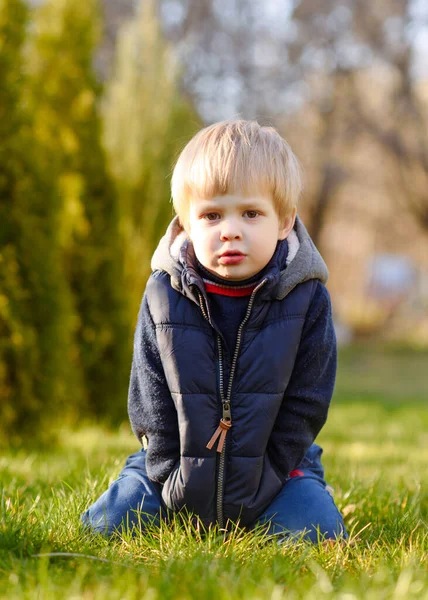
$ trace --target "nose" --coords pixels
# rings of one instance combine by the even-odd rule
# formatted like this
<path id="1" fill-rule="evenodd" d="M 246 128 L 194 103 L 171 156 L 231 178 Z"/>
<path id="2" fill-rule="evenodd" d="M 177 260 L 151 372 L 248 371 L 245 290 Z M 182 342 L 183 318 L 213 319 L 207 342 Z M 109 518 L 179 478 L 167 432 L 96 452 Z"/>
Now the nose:
<path id="1" fill-rule="evenodd" d="M 233 218 L 226 219 L 222 220 L 221 237 L 221 241 L 226 241 L 234 239 L 241 239 L 242 235 L 237 219 Z"/>

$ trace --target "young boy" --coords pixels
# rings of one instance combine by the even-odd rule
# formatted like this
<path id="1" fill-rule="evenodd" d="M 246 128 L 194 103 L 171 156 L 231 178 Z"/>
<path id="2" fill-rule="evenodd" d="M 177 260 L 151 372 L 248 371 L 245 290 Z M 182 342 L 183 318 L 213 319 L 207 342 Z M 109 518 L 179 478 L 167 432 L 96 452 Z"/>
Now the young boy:
<path id="1" fill-rule="evenodd" d="M 119 477 L 83 516 L 83 522 L 100 532 L 108 533 L 149 520 L 158 522 L 161 514 L 184 509 L 196 515 L 205 526 L 216 523 L 225 528 L 229 520 L 250 528 L 259 523 L 269 524 L 269 532 L 281 534 L 304 532 L 310 540 L 346 536 L 343 521 L 326 486 L 320 459 L 322 449 L 313 443 L 326 420 L 336 373 L 336 347 L 329 296 L 325 287 L 327 268 L 295 212 L 301 185 L 299 165 L 289 146 L 272 127 L 261 127 L 256 121 L 232 120 L 215 124 L 200 131 L 185 147 L 176 164 L 172 179 L 172 196 L 176 215 L 152 258 L 152 270 L 141 305 L 136 328 L 128 404 L 131 425 L 136 436 L 147 447 L 131 455 Z"/>

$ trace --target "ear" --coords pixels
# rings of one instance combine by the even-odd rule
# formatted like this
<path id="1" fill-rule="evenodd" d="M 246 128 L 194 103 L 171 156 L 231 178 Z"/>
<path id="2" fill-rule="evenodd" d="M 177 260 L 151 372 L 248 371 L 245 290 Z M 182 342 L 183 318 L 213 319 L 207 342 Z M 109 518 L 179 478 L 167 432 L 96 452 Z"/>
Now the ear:
<path id="1" fill-rule="evenodd" d="M 292 229 L 293 229 L 296 217 L 297 211 L 296 207 L 294 207 L 291 214 L 285 219 L 282 225 L 282 228 L 280 224 L 278 235 L 278 240 L 283 240 L 287 238 Z"/>

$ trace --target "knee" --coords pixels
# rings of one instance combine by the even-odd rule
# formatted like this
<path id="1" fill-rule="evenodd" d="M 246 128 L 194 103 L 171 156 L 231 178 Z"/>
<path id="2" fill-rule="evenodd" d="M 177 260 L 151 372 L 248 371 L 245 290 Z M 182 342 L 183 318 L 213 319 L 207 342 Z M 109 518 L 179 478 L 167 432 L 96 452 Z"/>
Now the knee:
<path id="1" fill-rule="evenodd" d="M 99 508 L 91 507 L 83 513 L 80 518 L 81 522 L 85 529 L 94 533 L 100 534 L 108 538 L 120 529 L 121 522 L 117 522 L 117 517 L 115 520 L 114 515 L 110 515 L 104 506 L 104 510 Z"/>
<path id="2" fill-rule="evenodd" d="M 93 505 L 81 515 L 81 522 L 85 528 L 106 537 L 109 537 L 116 533 L 120 534 L 129 533 L 133 535 L 144 530 L 148 526 L 155 525 L 159 526 L 160 522 L 160 512 L 155 512 L 148 507 L 149 511 L 145 511 L 144 501 L 133 507 L 128 505 L 109 505 L 106 503 L 97 502 Z"/>
<path id="3" fill-rule="evenodd" d="M 304 529 L 304 537 L 314 543 L 318 543 L 327 540 L 346 539 L 347 535 L 346 530 L 341 515 L 337 512 L 337 516 L 329 515 L 320 519 L 318 523 L 317 522 L 308 524 Z"/>
<path id="4" fill-rule="evenodd" d="M 314 543 L 318 543 L 326 540 L 347 539 L 347 534 L 341 517 L 339 513 L 336 519 L 330 518 L 326 519 L 312 520 L 315 522 L 309 522 L 289 523 L 287 524 L 275 522 L 275 518 L 267 522 L 267 532 L 281 541 L 285 539 L 292 539 L 296 540 L 304 539 Z"/>
<path id="5" fill-rule="evenodd" d="M 114 534 L 127 532 L 136 533 L 150 524 L 160 524 L 160 500 L 154 490 L 144 487 L 138 479 L 133 477 L 125 477 L 114 482 L 104 494 L 81 515 L 81 521 L 86 528 L 105 536 L 110 536 Z"/>
<path id="6" fill-rule="evenodd" d="M 342 517 L 334 502 L 332 497 L 325 488 L 316 480 L 302 477 L 299 481 L 292 480 L 279 498 L 271 506 L 266 516 L 269 523 L 269 532 L 275 534 L 298 539 L 302 537 L 315 543 L 321 541 L 347 537 Z"/>

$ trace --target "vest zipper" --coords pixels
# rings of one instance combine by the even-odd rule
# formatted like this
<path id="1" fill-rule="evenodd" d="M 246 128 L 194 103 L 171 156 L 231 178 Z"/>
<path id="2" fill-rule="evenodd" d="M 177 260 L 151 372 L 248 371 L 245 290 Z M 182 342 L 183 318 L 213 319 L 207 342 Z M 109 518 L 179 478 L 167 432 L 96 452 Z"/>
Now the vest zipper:
<path id="1" fill-rule="evenodd" d="M 231 423 L 231 414 L 230 403 L 234 376 L 238 359 L 242 336 L 243 329 L 250 317 L 256 293 L 266 283 L 267 279 L 264 279 L 255 287 L 251 295 L 244 318 L 238 329 L 236 344 L 231 366 L 226 399 L 224 398 L 223 375 L 223 353 L 220 336 L 217 332 L 217 341 L 219 357 L 219 374 L 220 396 L 222 404 L 222 420 Z M 219 464 L 217 482 L 216 507 L 217 513 L 217 520 L 221 529 L 225 528 L 224 527 L 223 498 L 224 492 L 224 476 L 226 452 L 226 444 L 224 443 L 222 447 L 219 459 Z M 208 316 L 201 293 L 198 291 L 200 307 L 204 318 L 209 322 Z"/>
<path id="2" fill-rule="evenodd" d="M 217 480 L 216 501 L 216 511 L 217 521 L 219 522 L 220 528 L 224 528 L 223 505 L 224 476 L 226 445 L 224 442 L 220 455 Z M 217 339 L 219 362 L 219 376 L 220 396 L 222 404 L 222 419 L 230 423 L 231 423 L 231 416 L 230 405 L 224 397 L 223 372 L 223 351 L 220 337 L 217 333 Z"/>

